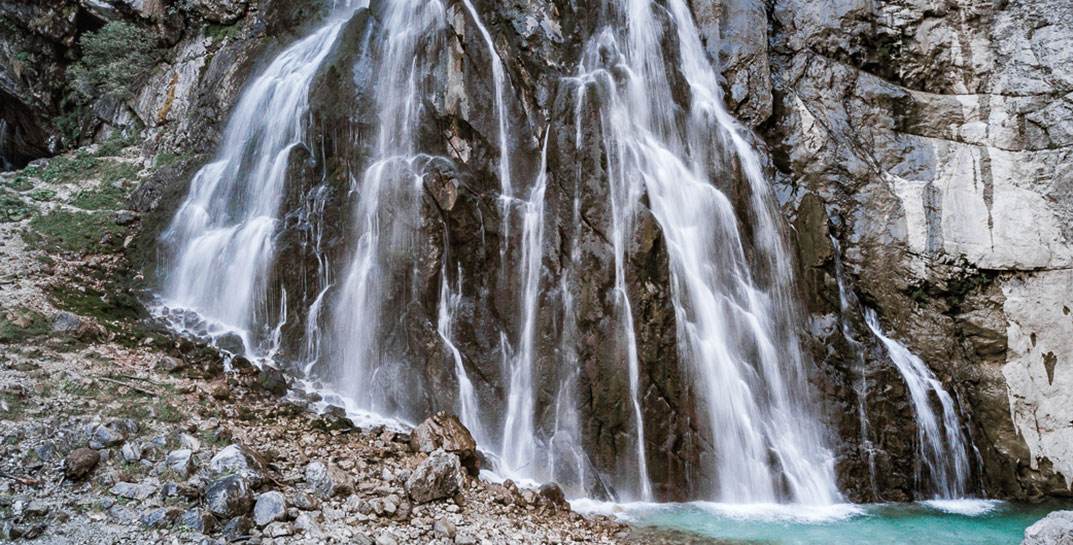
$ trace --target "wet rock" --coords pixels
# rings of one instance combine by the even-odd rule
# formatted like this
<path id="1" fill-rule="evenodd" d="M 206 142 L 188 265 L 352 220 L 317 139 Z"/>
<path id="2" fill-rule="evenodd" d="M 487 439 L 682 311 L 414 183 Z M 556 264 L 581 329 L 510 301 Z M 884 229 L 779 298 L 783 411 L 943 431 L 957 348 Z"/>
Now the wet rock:
<path id="1" fill-rule="evenodd" d="M 329 498 L 335 496 L 349 495 L 353 490 L 353 486 L 348 475 L 340 469 L 332 465 L 326 465 L 318 460 L 307 464 L 304 474 L 306 482 L 317 496 L 324 498 Z"/>
<path id="2" fill-rule="evenodd" d="M 324 413 L 319 416 L 314 423 L 314 427 L 326 431 L 354 429 L 354 424 L 347 415 L 345 410 L 341 407 L 331 406 L 326 409 Z"/>
<path id="3" fill-rule="evenodd" d="M 469 431 L 455 415 L 439 412 L 421 423 L 411 432 L 409 443 L 414 452 L 431 453 L 439 449 L 457 455 L 468 472 L 474 476 L 479 473 L 480 465 L 476 442 Z"/>
<path id="4" fill-rule="evenodd" d="M 421 504 L 440 499 L 451 497 L 461 489 L 464 479 L 461 463 L 456 455 L 439 450 L 433 453 L 417 467 L 405 484 L 406 491 L 415 504 Z"/>
<path id="5" fill-rule="evenodd" d="M 239 355 L 245 353 L 245 347 L 244 342 L 240 336 L 234 333 L 230 333 L 216 340 L 216 346 L 222 350 L 232 354 Z"/>
<path id="6" fill-rule="evenodd" d="M 557 508 L 569 508 L 569 504 L 561 487 L 555 483 L 546 483 L 538 489 L 539 496 L 545 500 L 548 504 Z"/>
<path id="7" fill-rule="evenodd" d="M 271 523 L 285 519 L 286 513 L 286 500 L 282 493 L 275 491 L 271 491 L 260 494 L 257 498 L 253 511 L 254 523 L 259 527 L 263 527 Z"/>
<path id="8" fill-rule="evenodd" d="M 231 475 L 217 480 L 210 484 L 204 495 L 206 508 L 213 514 L 223 518 L 229 518 L 244 515 L 249 512 L 253 504 L 253 499 L 248 482 L 239 475 Z"/>
<path id="9" fill-rule="evenodd" d="M 1049 514 L 1026 529 L 1022 545 L 1073 545 L 1073 511 L 1057 511 Z"/>
<path id="10" fill-rule="evenodd" d="M 150 483 L 139 483 L 119 482 L 111 487 L 110 492 L 115 495 L 123 498 L 141 501 L 151 496 L 157 491 L 157 487 Z"/>
<path id="11" fill-rule="evenodd" d="M 211 533 L 216 529 L 217 523 L 216 518 L 202 509 L 198 508 L 194 508 L 186 511 L 181 515 L 180 522 L 182 526 L 203 534 L 207 534 Z"/>
<path id="12" fill-rule="evenodd" d="M 158 508 L 150 511 L 142 515 L 140 520 L 143 525 L 149 528 L 164 528 L 169 527 L 179 518 L 182 513 L 178 508 Z"/>
<path id="13" fill-rule="evenodd" d="M 187 477 L 194 471 L 192 456 L 193 452 L 189 449 L 178 449 L 168 453 L 165 462 L 168 469 L 183 477 Z"/>
<path id="14" fill-rule="evenodd" d="M 261 389 L 278 397 L 281 397 L 287 394 L 289 387 L 286 375 L 280 370 L 270 366 L 265 365 L 259 370 L 258 385 Z"/>
<path id="15" fill-rule="evenodd" d="M 13 541 L 22 537 L 24 533 L 22 529 L 16 526 L 12 520 L 4 520 L 0 526 L 0 539 L 7 541 Z"/>

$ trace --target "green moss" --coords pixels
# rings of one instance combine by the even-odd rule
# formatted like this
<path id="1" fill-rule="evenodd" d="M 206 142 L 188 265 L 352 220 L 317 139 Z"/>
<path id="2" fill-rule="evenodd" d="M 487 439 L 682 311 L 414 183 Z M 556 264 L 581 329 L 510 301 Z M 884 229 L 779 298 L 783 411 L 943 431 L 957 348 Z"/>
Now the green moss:
<path id="1" fill-rule="evenodd" d="M 208 24 L 205 29 L 205 34 L 214 41 L 219 42 L 229 39 L 236 39 L 241 35 L 242 29 L 240 25 L 236 23 L 230 25 Z"/>
<path id="2" fill-rule="evenodd" d="M 154 168 L 163 168 L 168 167 L 188 158 L 188 155 L 172 152 L 161 152 L 154 158 L 154 162 L 153 164 Z"/>
<path id="3" fill-rule="evenodd" d="M 5 191 L 0 194 L 0 223 L 16 222 L 28 218 L 32 212 L 31 208 L 19 197 Z"/>
<path id="4" fill-rule="evenodd" d="M 41 249 L 81 253 L 106 250 L 111 246 L 116 246 L 122 241 L 118 240 L 125 229 L 116 225 L 109 214 L 102 212 L 75 212 L 64 210 L 55 210 L 46 214 L 34 216 L 31 220 L 25 237 L 27 241 Z M 109 244 L 101 244 L 108 239 Z"/>
<path id="5" fill-rule="evenodd" d="M 76 154 L 54 158 L 42 169 L 36 173 L 37 177 L 50 184 L 58 184 L 67 183 L 92 177 L 96 173 L 101 161 L 97 158 L 85 153 L 80 152 Z"/>
<path id="6" fill-rule="evenodd" d="M 99 146 L 95 155 L 98 157 L 108 157 L 118 155 L 122 150 L 127 148 L 136 144 L 138 139 L 134 131 L 129 131 L 125 134 L 121 131 L 116 131 L 103 143 Z"/>
<path id="7" fill-rule="evenodd" d="M 42 202 L 47 202 L 52 200 L 56 196 L 56 192 L 54 190 L 42 188 L 34 191 L 29 194 L 30 198 L 35 201 Z"/>
<path id="8" fill-rule="evenodd" d="M 67 284 L 59 283 L 49 287 L 48 292 L 50 302 L 58 308 L 80 315 L 96 318 L 106 325 L 127 320 L 136 320 L 142 316 L 142 308 L 135 297 L 122 291 L 117 287 L 113 293 L 105 293 L 92 289 L 76 289 Z"/>
<path id="9" fill-rule="evenodd" d="M 47 318 L 39 312 L 27 309 L 17 309 L 0 316 L 0 343 L 5 344 L 22 342 L 48 334 L 51 330 L 51 326 Z"/>
<path id="10" fill-rule="evenodd" d="M 32 179 L 28 176 L 24 174 L 19 174 L 4 184 L 4 185 L 12 190 L 19 192 L 24 192 L 33 188 L 34 186 Z"/>

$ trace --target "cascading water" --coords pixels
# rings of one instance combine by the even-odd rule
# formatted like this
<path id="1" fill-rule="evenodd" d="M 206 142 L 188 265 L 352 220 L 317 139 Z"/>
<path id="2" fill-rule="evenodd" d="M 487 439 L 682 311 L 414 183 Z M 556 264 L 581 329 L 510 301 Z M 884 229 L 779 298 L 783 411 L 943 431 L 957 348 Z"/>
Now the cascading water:
<path id="1" fill-rule="evenodd" d="M 923 361 L 904 346 L 885 335 L 874 309 L 865 309 L 865 320 L 872 332 L 883 344 L 904 381 L 909 392 L 917 427 L 917 438 L 919 458 L 919 482 L 930 482 L 937 499 L 952 499 L 965 497 L 968 492 L 968 484 L 971 474 L 967 441 L 961 429 L 957 408 L 953 398 Z M 933 408 L 933 395 L 941 410 L 941 415 L 936 414 Z"/>
<path id="2" fill-rule="evenodd" d="M 851 351 L 854 371 L 858 374 L 858 383 L 854 386 L 858 402 L 859 437 L 862 454 L 868 466 L 870 488 L 874 498 L 879 499 L 879 492 L 877 483 L 876 452 L 872 438 L 867 411 L 867 399 L 869 390 L 868 371 L 865 356 L 865 347 L 857 338 L 848 318 L 853 312 L 859 312 L 860 306 L 856 296 L 847 286 L 840 242 L 831 234 L 830 239 L 834 253 L 835 276 L 838 288 L 841 332 Z"/>
<path id="3" fill-rule="evenodd" d="M 230 117 L 217 157 L 195 175 L 188 194 L 161 240 L 174 253 L 165 267 L 166 274 L 161 297 L 166 307 L 193 311 L 209 324 L 203 334 L 238 333 L 249 354 L 270 354 L 272 338 L 278 324 L 269 324 L 267 275 L 275 254 L 274 239 L 282 213 L 280 209 L 290 152 L 306 140 L 309 89 L 318 70 L 333 47 L 349 14 L 358 7 L 348 2 L 339 4 L 329 22 L 311 35 L 288 47 L 247 87 Z"/>
<path id="4" fill-rule="evenodd" d="M 757 155 L 722 104 L 717 76 L 707 59 L 688 8 L 682 0 L 604 2 L 601 28 L 587 44 L 577 75 L 578 146 L 582 106 L 598 108 L 605 154 L 614 280 L 609 289 L 615 315 L 609 333 L 620 339 L 629 394 L 621 409 L 634 430 L 628 451 L 619 454 L 633 467 L 602 489 L 621 499 L 655 499 L 645 438 L 645 382 L 629 290 L 630 247 L 639 214 L 649 210 L 661 229 L 669 253 L 680 360 L 691 381 L 703 435 L 713 446 L 707 481 L 696 486 L 699 495 L 727 502 L 829 502 L 837 501 L 832 458 L 810 404 L 802 354 L 797 344 L 791 261 L 784 246 L 771 194 Z M 314 233 L 320 284 L 304 325 L 308 378 L 337 392 L 355 408 L 408 419 L 422 417 L 420 373 L 396 339 L 399 322 L 425 324 L 413 313 L 420 270 L 413 251 L 419 247 L 427 174 L 456 169 L 453 160 L 424 152 L 417 132 L 428 119 L 427 100 L 438 93 L 427 76 L 446 49 L 447 9 L 440 1 L 396 0 L 377 3 L 369 22 L 372 45 L 362 77 L 374 77 L 375 129 L 359 174 L 349 175 L 351 212 L 338 271 L 322 256 L 320 237 Z M 501 471 L 507 476 L 558 480 L 575 493 L 592 492 L 605 477 L 584 452 L 578 397 L 581 368 L 578 330 L 571 284 L 580 276 L 576 244 L 558 282 L 542 282 L 547 232 L 546 198 L 559 187 L 549 182 L 548 155 L 553 126 L 544 131 L 539 170 L 524 189 L 512 176 L 512 137 L 507 105 L 509 79 L 472 2 L 462 0 L 490 54 L 496 117 L 501 214 L 500 283 L 518 291 L 514 332 L 500 332 L 503 363 L 502 418 L 482 418 L 477 392 L 463 364 L 488 354 L 463 354 L 457 339 L 456 315 L 465 305 L 461 271 L 452 285 L 447 255 L 435 265 L 440 278 L 437 312 L 427 324 L 444 348 L 443 360 L 458 382 L 457 410 L 485 448 L 498 450 Z M 168 305 L 192 310 L 224 331 L 241 331 L 248 352 L 270 355 L 283 327 L 270 321 L 268 280 L 290 151 L 305 139 L 310 86 L 347 19 L 341 15 L 286 50 L 248 87 L 232 117 L 218 160 L 202 169 L 164 239 L 175 249 L 162 296 Z M 543 287 L 560 290 L 563 320 L 550 407 L 538 407 L 538 386 Z M 728 177 L 738 166 L 748 184 L 752 245 L 758 264 L 750 265 L 735 208 L 715 184 Z M 311 215 L 323 215 L 326 196 L 315 192 L 306 204 Z M 508 248 L 513 221 L 520 220 L 520 250 Z M 575 236 L 582 222 L 578 196 L 571 219 Z M 674 86 L 684 84 L 690 97 L 684 106 Z M 668 68 L 665 53 L 680 61 L 677 72 Z M 598 96 L 598 104 L 583 105 L 586 96 Z"/>
<path id="5" fill-rule="evenodd" d="M 641 0 L 609 5 L 610 19 L 587 46 L 578 79 L 585 85 L 597 85 L 604 100 L 601 113 L 615 219 L 616 270 L 619 266 L 621 242 L 630 237 L 630 211 L 644 193 L 663 232 L 671 259 L 673 295 L 681 357 L 694 377 L 706 429 L 716 449 L 709 494 L 720 501 L 745 503 L 782 501 L 831 503 L 840 497 L 834 484 L 833 458 L 824 445 L 822 429 L 808 406 L 802 355 L 786 317 L 795 315 L 789 293 L 791 268 L 771 209 L 770 194 L 757 157 L 722 106 L 717 78 L 705 55 L 688 8 L 679 0 L 666 2 L 677 33 L 681 69 L 692 94 L 685 128 L 678 127 L 676 102 L 663 55 L 663 37 L 655 3 Z M 766 263 L 770 286 L 761 287 L 747 260 L 734 209 L 728 198 L 711 183 L 727 172 L 714 170 L 707 149 L 723 149 L 728 142 L 749 182 L 753 197 L 757 244 Z M 627 361 L 634 404 L 639 403 L 634 383 L 637 361 Z M 638 423 L 639 467 L 644 468 L 643 427 Z M 643 498 L 647 494 L 643 474 L 636 493 Z M 628 317 L 628 298 L 623 290 L 619 293 Z M 633 329 L 629 318 L 625 318 L 626 329 Z"/>
<path id="6" fill-rule="evenodd" d="M 387 329 L 394 326 L 386 317 L 386 308 L 394 304 L 405 306 L 409 301 L 389 301 L 390 296 L 409 293 L 406 287 L 407 276 L 398 271 L 412 265 L 416 237 L 415 218 L 419 218 L 425 170 L 433 163 L 446 160 L 418 152 L 415 134 L 423 107 L 422 100 L 430 91 L 420 77 L 424 70 L 421 48 L 438 39 L 439 31 L 447 26 L 443 3 L 435 0 L 400 0 L 381 4 L 378 79 L 375 95 L 377 118 L 377 134 L 369 165 L 359 180 L 354 182 L 352 193 L 356 198 L 353 216 L 353 243 L 337 297 L 331 310 L 330 346 L 327 358 L 329 380 L 361 409 L 392 416 L 413 417 L 408 399 L 413 393 L 407 379 L 406 360 L 383 344 Z"/>

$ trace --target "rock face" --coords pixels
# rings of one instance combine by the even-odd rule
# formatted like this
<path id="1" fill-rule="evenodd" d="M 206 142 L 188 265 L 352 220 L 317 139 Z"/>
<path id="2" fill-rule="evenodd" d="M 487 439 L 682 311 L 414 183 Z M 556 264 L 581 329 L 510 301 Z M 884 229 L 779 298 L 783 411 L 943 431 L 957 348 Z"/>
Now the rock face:
<path id="1" fill-rule="evenodd" d="M 845 287 L 863 306 L 877 310 L 886 331 L 926 361 L 955 398 L 981 457 L 971 476 L 976 488 L 1001 497 L 1027 498 L 1067 491 L 1073 476 L 1073 376 L 1070 371 L 1073 299 L 1073 6 L 1062 0 L 927 3 L 913 0 L 689 0 L 708 59 L 722 71 L 724 100 L 761 148 L 796 251 L 800 300 L 808 319 L 800 331 L 815 363 L 812 380 L 833 434 L 842 489 L 853 499 L 913 499 L 925 488 L 914 478 L 914 423 L 904 384 L 855 308 L 843 314 L 835 275 L 836 256 L 845 263 Z M 504 428 L 504 368 L 523 328 L 516 264 L 522 247 L 519 229 L 504 214 L 492 54 L 504 60 L 503 109 L 513 122 L 509 145 L 517 194 L 531 187 L 546 139 L 548 181 L 538 307 L 550 310 L 576 304 L 575 317 L 542 311 L 534 326 L 535 426 L 548 431 L 570 413 L 569 433 L 548 434 L 540 448 L 571 462 L 550 470 L 590 476 L 583 493 L 611 496 L 615 484 L 591 476 L 627 473 L 633 418 L 623 409 L 631 386 L 623 373 L 622 309 L 614 289 L 613 212 L 597 95 L 577 101 L 576 71 L 585 40 L 600 30 L 594 2 L 475 2 L 494 52 L 461 2 L 446 7 L 447 26 L 423 39 L 419 79 L 430 90 L 413 139 L 424 154 L 450 159 L 427 167 L 404 251 L 390 254 L 379 347 L 385 360 L 409 362 L 378 375 L 379 407 L 413 421 L 461 405 L 453 348 L 483 410 L 483 429 L 466 430 L 454 417 L 434 417 L 413 432 L 415 450 L 455 452 L 469 472 L 477 469 L 473 438 L 494 441 Z M 159 43 L 160 60 L 125 104 L 89 104 L 93 119 L 80 143 L 104 139 L 116 128 L 144 126 L 145 152 L 181 151 L 186 157 L 145 183 L 130 204 L 148 225 L 166 226 L 193 173 L 211 152 L 237 96 L 257 62 L 277 51 L 321 16 L 318 2 L 195 0 L 168 11 L 143 3 L 53 1 L 0 6 L 0 157 L 13 166 L 62 147 L 63 91 L 80 36 L 116 19 L 149 28 Z M 321 270 L 347 261 L 353 242 L 351 187 L 374 154 L 377 75 L 367 72 L 383 32 L 384 5 L 374 1 L 346 24 L 340 41 L 318 74 L 310 100 L 310 142 L 292 148 L 277 253 L 269 284 L 278 288 L 264 302 L 265 335 L 279 333 L 281 370 L 295 374 L 316 358 L 314 301 L 343 270 Z M 642 205 L 623 263 L 638 341 L 640 410 L 646 431 L 647 463 L 661 499 L 687 499 L 703 474 L 706 439 L 697 429 L 698 409 L 679 352 L 666 240 L 652 214 Z M 459 297 L 449 347 L 436 327 L 444 284 Z M 731 160 L 725 178 L 711 181 L 739 206 L 751 194 Z M 337 484 L 325 464 L 305 476 L 319 496 L 334 495 Z M 118 446 L 123 431 L 108 428 L 92 439 L 95 446 Z M 282 394 L 288 381 L 273 371 L 264 375 L 264 388 Z M 688 97 L 680 67 L 669 66 L 668 79 L 679 83 L 683 110 Z M 577 392 L 573 405 L 565 406 L 553 386 L 563 384 Z M 219 471 L 260 471 L 213 460 Z M 733 220 L 750 229 L 745 206 Z M 327 383 L 338 371 L 313 369 Z M 862 376 L 868 386 L 862 405 L 857 393 Z M 753 236 L 746 231 L 746 253 L 755 253 Z"/>
<path id="2" fill-rule="evenodd" d="M 405 484 L 407 492 L 415 504 L 421 504 L 440 499 L 451 497 L 461 489 L 465 479 L 460 461 L 456 455 L 438 450 L 433 453 L 416 468 Z"/>
<path id="3" fill-rule="evenodd" d="M 1021 545 L 1073 545 L 1073 511 L 1055 511 L 1025 530 L 1025 538 Z"/>

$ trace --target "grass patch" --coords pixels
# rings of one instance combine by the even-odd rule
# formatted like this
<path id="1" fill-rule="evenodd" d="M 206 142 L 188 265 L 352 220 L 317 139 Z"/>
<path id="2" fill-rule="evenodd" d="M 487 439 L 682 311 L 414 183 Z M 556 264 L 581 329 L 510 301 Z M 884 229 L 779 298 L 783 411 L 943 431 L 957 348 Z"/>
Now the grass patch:
<path id="1" fill-rule="evenodd" d="M 93 190 L 84 190 L 75 195 L 70 204 L 84 210 L 96 211 L 103 210 L 118 210 L 123 208 L 123 204 L 127 196 L 127 190 L 112 184 L 105 184 L 101 187 Z"/>
<path id="2" fill-rule="evenodd" d="M 75 212 L 64 210 L 54 210 L 46 214 L 34 216 L 29 223 L 30 231 L 26 233 L 27 242 L 44 248 L 70 252 L 82 253 L 106 249 L 109 245 L 116 246 L 125 229 L 116 225 L 109 214 L 101 212 Z"/>
<path id="3" fill-rule="evenodd" d="M 132 131 L 126 135 L 121 131 L 117 131 L 112 134 L 104 143 L 100 144 L 95 155 L 98 157 L 108 157 L 117 155 L 123 150 L 136 144 L 138 140 L 137 135 Z"/>
<path id="4" fill-rule="evenodd" d="M 87 287 L 84 291 L 76 289 L 65 283 L 57 283 L 48 288 L 49 301 L 59 308 L 78 315 L 92 317 L 102 321 L 106 325 L 112 322 L 131 320 L 136 320 L 141 317 L 142 308 L 135 297 L 122 291 L 117 287 L 113 293 L 103 293 Z"/>
<path id="5" fill-rule="evenodd" d="M 41 188 L 43 189 L 38 189 L 30 193 L 30 198 L 35 201 L 40 202 L 48 202 L 55 198 L 56 194 L 54 190 Z"/>
<path id="6" fill-rule="evenodd" d="M 153 166 L 158 169 L 168 167 L 176 164 L 183 160 L 187 159 L 189 155 L 173 152 L 161 152 L 155 156 Z"/>
<path id="7" fill-rule="evenodd" d="M 83 152 L 65 156 L 55 158 L 38 171 L 32 173 L 47 183 L 54 184 L 67 183 L 88 178 L 95 172 L 101 163 L 99 159 Z"/>
<path id="8" fill-rule="evenodd" d="M 0 343 L 5 344 L 22 342 L 48 334 L 51 330 L 51 325 L 46 317 L 42 313 L 27 309 L 15 309 L 4 314 L 0 319 Z"/>
<path id="9" fill-rule="evenodd" d="M 19 196 L 5 192 L 0 193 L 0 223 L 18 222 L 31 216 L 32 210 Z"/>
<path id="10" fill-rule="evenodd" d="M 207 25 L 205 29 L 205 34 L 211 39 L 216 42 L 220 42 L 229 39 L 236 39 L 242 34 L 242 28 L 237 22 L 229 25 L 211 24 Z"/>
<path id="11" fill-rule="evenodd" d="M 5 186 L 14 191 L 19 192 L 23 192 L 28 191 L 34 187 L 33 181 L 30 177 L 20 173 L 15 176 L 4 184 Z"/>

